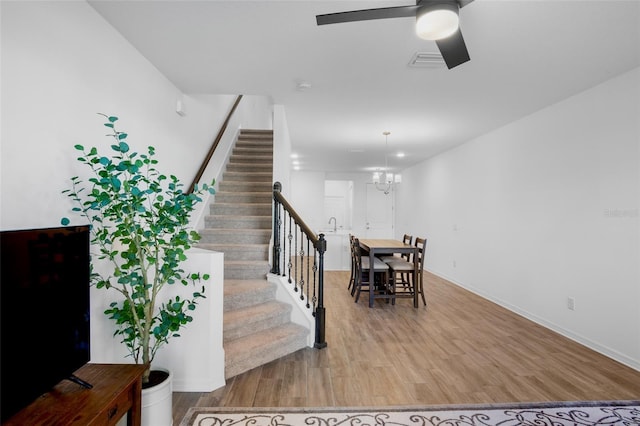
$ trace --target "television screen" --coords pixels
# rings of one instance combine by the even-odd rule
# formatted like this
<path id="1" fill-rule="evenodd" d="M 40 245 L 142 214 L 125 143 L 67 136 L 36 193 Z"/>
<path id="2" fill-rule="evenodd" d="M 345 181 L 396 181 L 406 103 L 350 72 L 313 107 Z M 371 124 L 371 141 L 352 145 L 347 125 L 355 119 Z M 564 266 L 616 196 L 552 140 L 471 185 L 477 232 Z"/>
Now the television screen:
<path id="1" fill-rule="evenodd" d="M 90 242 L 89 226 L 80 226 L 0 232 L 0 382 L 0 416 L 5 420 L 46 392 L 90 360 L 89 296 L 90 268 L 89 246 Z"/>

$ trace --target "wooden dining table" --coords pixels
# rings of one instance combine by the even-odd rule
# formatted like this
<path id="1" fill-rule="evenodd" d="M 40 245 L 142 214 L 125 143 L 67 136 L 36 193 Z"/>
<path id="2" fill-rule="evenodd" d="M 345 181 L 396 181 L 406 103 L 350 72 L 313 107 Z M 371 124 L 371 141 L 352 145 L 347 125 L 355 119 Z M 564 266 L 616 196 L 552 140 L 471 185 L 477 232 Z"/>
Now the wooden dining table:
<path id="1" fill-rule="evenodd" d="M 375 257 L 380 255 L 409 254 L 414 263 L 414 277 L 417 277 L 418 259 L 417 247 L 405 243 L 399 240 L 391 239 L 359 239 L 360 248 L 368 252 L 370 259 L 370 269 L 369 273 L 370 281 L 373 282 L 374 272 L 373 268 Z M 376 297 L 374 289 L 375 285 L 369 285 L 369 307 L 374 307 L 374 300 Z M 414 308 L 418 308 L 418 300 L 417 293 L 414 288 L 413 296 L 414 302 Z M 380 296 L 388 299 L 388 296 Z"/>

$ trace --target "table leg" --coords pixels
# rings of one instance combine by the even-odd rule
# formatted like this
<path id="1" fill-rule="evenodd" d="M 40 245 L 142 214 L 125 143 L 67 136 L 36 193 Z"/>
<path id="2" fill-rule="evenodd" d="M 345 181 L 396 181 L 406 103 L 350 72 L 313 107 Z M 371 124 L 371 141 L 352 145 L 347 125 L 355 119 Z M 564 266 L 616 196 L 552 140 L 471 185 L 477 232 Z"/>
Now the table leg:
<path id="1" fill-rule="evenodd" d="M 375 254 L 373 249 L 370 249 L 369 256 L 370 260 L 369 279 L 369 306 L 371 309 L 374 305 L 374 288 L 375 284 L 374 265 Z"/>

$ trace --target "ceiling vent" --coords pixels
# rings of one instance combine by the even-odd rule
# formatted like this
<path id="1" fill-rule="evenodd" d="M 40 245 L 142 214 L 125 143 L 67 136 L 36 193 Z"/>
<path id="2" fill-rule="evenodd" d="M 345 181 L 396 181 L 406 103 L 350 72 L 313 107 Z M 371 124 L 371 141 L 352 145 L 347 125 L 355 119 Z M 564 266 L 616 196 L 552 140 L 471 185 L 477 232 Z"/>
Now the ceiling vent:
<path id="1" fill-rule="evenodd" d="M 423 52 L 416 52 L 411 59 L 408 65 L 409 67 L 418 68 L 445 68 L 445 63 L 443 58 L 440 53 Z"/>

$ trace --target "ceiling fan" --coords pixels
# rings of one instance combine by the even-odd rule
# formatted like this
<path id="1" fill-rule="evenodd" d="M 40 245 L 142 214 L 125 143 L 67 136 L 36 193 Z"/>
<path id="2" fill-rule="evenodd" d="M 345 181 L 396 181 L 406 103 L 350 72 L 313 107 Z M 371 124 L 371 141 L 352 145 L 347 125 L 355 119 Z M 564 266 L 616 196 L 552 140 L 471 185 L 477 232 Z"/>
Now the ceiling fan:
<path id="1" fill-rule="evenodd" d="M 360 10 L 317 15 L 316 20 L 318 25 L 391 18 L 416 17 L 416 29 L 418 36 L 424 39 L 435 41 L 448 68 L 451 69 L 470 60 L 469 56 L 459 25 L 459 10 L 474 0 L 417 0 L 415 5 Z"/>

